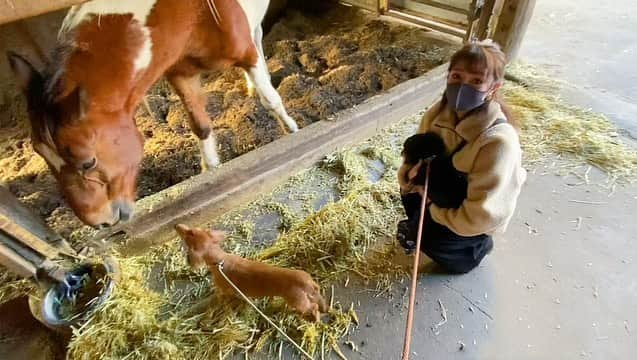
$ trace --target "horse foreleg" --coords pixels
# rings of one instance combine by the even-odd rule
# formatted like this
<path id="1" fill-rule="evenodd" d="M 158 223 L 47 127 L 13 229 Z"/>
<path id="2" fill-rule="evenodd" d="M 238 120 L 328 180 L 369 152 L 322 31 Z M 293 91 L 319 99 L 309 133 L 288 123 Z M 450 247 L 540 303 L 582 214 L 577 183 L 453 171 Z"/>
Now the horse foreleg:
<path id="1" fill-rule="evenodd" d="M 219 165 L 220 161 L 217 151 L 217 143 L 212 129 L 210 120 L 205 108 L 206 102 L 206 97 L 201 87 L 199 75 L 191 76 L 190 77 L 177 74 L 167 74 L 167 78 L 177 92 L 185 106 L 189 117 L 189 124 L 191 129 L 198 138 L 201 155 L 201 162 L 202 170 L 206 171 Z"/>

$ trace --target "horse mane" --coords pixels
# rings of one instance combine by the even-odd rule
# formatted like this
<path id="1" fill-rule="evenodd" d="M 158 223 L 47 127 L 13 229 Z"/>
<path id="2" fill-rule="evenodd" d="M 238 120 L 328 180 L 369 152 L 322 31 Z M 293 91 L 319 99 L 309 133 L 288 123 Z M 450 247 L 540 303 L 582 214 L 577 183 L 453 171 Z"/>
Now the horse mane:
<path id="1" fill-rule="evenodd" d="M 58 45 L 53 51 L 42 72 L 40 77 L 31 82 L 28 91 L 28 98 L 32 103 L 34 108 L 42 115 L 33 117 L 32 126 L 32 132 L 35 139 L 40 142 L 44 143 L 53 149 L 57 148 L 53 140 L 53 136 L 61 124 L 61 119 L 57 115 L 58 111 L 57 109 L 60 92 L 62 87 L 61 80 L 64 73 L 65 65 L 67 60 L 74 48 L 72 43 L 65 41 Z"/>

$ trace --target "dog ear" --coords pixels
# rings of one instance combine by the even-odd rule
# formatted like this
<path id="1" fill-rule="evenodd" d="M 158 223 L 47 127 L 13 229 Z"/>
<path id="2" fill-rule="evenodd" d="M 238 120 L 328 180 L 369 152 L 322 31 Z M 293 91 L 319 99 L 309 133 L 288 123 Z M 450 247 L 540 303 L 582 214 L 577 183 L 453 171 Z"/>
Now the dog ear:
<path id="1" fill-rule="evenodd" d="M 193 230 L 186 225 L 184 224 L 179 224 L 175 225 L 175 227 L 176 232 L 181 236 L 192 236 L 193 234 Z"/>

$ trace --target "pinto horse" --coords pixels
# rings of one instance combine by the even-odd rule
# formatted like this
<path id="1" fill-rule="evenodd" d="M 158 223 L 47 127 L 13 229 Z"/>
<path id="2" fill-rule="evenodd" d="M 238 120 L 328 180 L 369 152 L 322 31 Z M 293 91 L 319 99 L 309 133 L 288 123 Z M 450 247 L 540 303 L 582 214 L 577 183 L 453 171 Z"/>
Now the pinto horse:
<path id="1" fill-rule="evenodd" d="M 255 89 L 264 106 L 293 133 L 298 130 L 297 124 L 287 113 L 279 95 L 272 85 L 263 53 L 261 23 L 270 2 L 266 0 L 95 0 L 71 8 L 61 26 L 58 44 L 51 61 L 43 72 L 38 72 L 25 58 L 13 53 L 8 54 L 12 70 L 27 99 L 33 147 L 46 161 L 74 213 L 86 224 L 99 228 L 127 220 L 132 216 L 136 194 L 136 184 L 143 153 L 143 138 L 136 127 L 133 116 L 148 89 L 164 75 L 179 95 L 188 112 L 189 125 L 199 140 L 204 170 L 217 166 L 219 162 L 215 139 L 205 107 L 206 98 L 200 84 L 200 72 L 235 66 L 244 69 L 250 95 Z"/>

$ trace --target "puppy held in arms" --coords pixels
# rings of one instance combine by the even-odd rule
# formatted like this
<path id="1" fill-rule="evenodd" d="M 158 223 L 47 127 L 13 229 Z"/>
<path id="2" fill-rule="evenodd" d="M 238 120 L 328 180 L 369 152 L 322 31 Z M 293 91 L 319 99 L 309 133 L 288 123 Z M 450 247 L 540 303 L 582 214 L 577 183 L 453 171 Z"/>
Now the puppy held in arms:
<path id="1" fill-rule="evenodd" d="M 327 311 L 327 306 L 320 292 L 320 287 L 306 271 L 287 269 L 260 262 L 245 259 L 239 256 L 227 253 L 220 247 L 225 237 L 224 232 L 216 231 L 208 231 L 192 228 L 182 224 L 177 224 L 174 228 L 184 242 L 187 249 L 187 259 L 190 266 L 196 269 L 207 266 L 212 274 L 215 285 L 224 295 L 239 296 L 233 288 L 221 274 L 217 265 L 223 262 L 223 273 L 246 295 L 252 298 L 273 297 L 278 296 L 283 298 L 287 304 L 306 319 L 319 322 L 321 313 Z"/>

